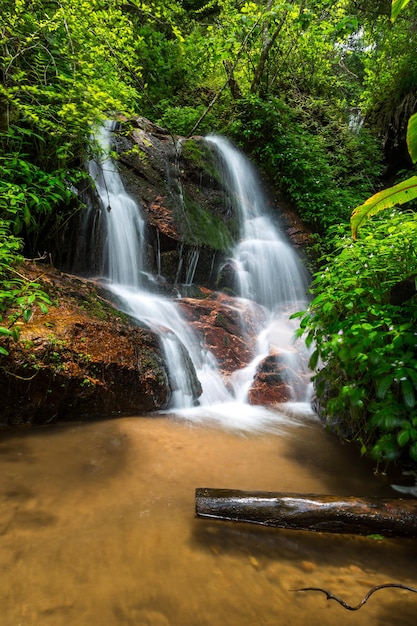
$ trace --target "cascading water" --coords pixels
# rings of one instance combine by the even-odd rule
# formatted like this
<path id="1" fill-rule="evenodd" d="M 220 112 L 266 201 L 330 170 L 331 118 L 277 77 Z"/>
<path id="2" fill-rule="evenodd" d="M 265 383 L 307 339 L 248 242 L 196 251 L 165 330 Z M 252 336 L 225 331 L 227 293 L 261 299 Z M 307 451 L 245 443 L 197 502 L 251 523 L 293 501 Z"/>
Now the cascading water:
<path id="1" fill-rule="evenodd" d="M 100 159 L 90 161 L 89 168 L 100 201 L 103 239 L 103 276 L 108 282 L 108 288 L 118 297 L 121 309 L 159 334 L 166 360 L 173 392 L 171 403 L 173 409 L 190 407 L 194 404 L 188 358 L 190 358 L 203 389 L 200 404 L 211 403 L 214 395 L 223 399 L 229 396 L 216 366 L 214 357 L 207 358 L 201 348 L 199 339 L 182 318 L 175 302 L 152 292 L 151 286 L 154 281 L 146 266 L 145 258 L 146 244 L 144 236 L 145 222 L 140 207 L 135 200 L 128 195 L 113 161 L 109 156 L 112 135 L 115 125 L 109 122 L 94 135 L 104 157 Z"/>
<path id="2" fill-rule="evenodd" d="M 287 371 L 300 370 L 301 364 L 292 342 L 294 329 L 288 318 L 290 313 L 305 305 L 305 278 L 295 255 L 267 214 L 265 202 L 254 172 L 245 157 L 225 140 L 218 137 L 208 137 L 209 144 L 218 152 L 225 167 L 227 187 L 239 214 L 241 237 L 232 254 L 232 263 L 235 268 L 241 296 L 248 303 L 253 302 L 265 308 L 267 321 L 259 330 L 258 348 L 251 364 L 235 374 L 232 381 L 233 391 L 227 389 L 218 369 L 215 357 L 207 349 L 182 317 L 175 300 L 156 294 L 157 278 L 152 276 L 146 263 L 145 221 L 140 207 L 126 192 L 116 167 L 109 155 L 114 125 L 108 124 L 95 135 L 104 157 L 90 162 L 90 174 L 94 181 L 101 206 L 102 254 L 103 277 L 107 280 L 109 289 L 118 297 L 121 309 L 158 333 L 165 355 L 173 392 L 170 410 L 192 419 L 213 418 L 233 427 L 247 428 L 268 428 L 279 419 L 276 412 L 246 404 L 247 392 L 258 364 L 265 356 L 277 349 L 287 362 Z M 190 359 L 203 390 L 197 409 L 194 404 L 189 364 Z M 198 250 L 191 259 L 187 282 L 191 282 L 198 259 Z M 298 391 L 294 391 L 293 400 L 305 400 Z M 294 381 L 289 380 L 289 385 L 296 389 Z M 298 373 L 293 380 L 300 380 Z"/>
<path id="3" fill-rule="evenodd" d="M 306 307 L 307 275 L 293 249 L 285 240 L 269 214 L 264 194 L 258 182 L 257 176 L 247 158 L 223 137 L 209 136 L 206 140 L 214 146 L 220 157 L 224 180 L 232 203 L 239 218 L 240 238 L 234 249 L 230 263 L 235 272 L 240 296 L 263 306 L 267 310 L 266 322 L 260 331 L 257 344 L 257 351 L 251 364 L 236 376 L 235 394 L 239 399 L 245 400 L 255 371 L 259 363 L 269 354 L 276 354 L 285 364 L 284 371 L 293 401 L 307 401 L 309 391 L 305 381 L 308 377 L 305 349 L 300 342 L 296 346 L 293 340 L 296 325 L 289 318 L 291 314 Z"/>

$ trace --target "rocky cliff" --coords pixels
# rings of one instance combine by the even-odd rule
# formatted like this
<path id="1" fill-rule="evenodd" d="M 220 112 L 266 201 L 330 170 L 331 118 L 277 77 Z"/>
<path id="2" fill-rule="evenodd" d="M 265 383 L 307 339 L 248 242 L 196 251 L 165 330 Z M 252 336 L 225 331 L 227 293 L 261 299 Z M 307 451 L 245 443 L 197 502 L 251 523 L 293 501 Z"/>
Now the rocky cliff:
<path id="1" fill-rule="evenodd" d="M 22 270 L 29 280 L 36 280 L 48 294 L 52 302 L 46 315 L 36 309 L 29 323 L 21 325 L 20 342 L 2 339 L 10 353 L 0 361 L 0 384 L 3 391 L 1 423 L 46 423 L 57 419 L 151 412 L 168 407 L 173 390 L 157 335 L 120 312 L 103 284 L 80 276 L 100 271 L 99 266 L 92 269 L 87 234 L 74 225 L 65 245 L 73 250 L 61 265 L 66 271 L 60 271 L 50 266 L 27 264 Z M 159 289 L 172 296 L 181 291 L 180 307 L 185 318 L 216 358 L 227 384 L 232 372 L 247 365 L 253 357 L 257 331 L 265 313 L 262 307 L 248 306 L 233 297 L 234 285 L 227 263 L 227 256 L 238 229 L 232 206 L 218 178 L 215 158 L 201 137 L 188 139 L 175 137 L 143 118 L 120 121 L 116 134 L 118 165 L 126 190 L 139 201 L 147 216 L 147 254 L 150 268 L 159 281 Z M 287 392 L 281 373 L 279 358 L 272 357 L 264 364 L 260 364 L 250 396 L 252 403 L 273 403 L 287 400 Z M 288 231 L 301 240 L 305 235 L 292 213 L 288 221 Z M 191 373 L 192 391 L 196 404 L 201 391 L 198 379 Z M 94 201 L 93 189 L 82 194 L 82 200 Z M 243 315 L 248 331 L 243 337 L 239 321 Z M 100 221 L 93 219 L 93 229 Z"/>

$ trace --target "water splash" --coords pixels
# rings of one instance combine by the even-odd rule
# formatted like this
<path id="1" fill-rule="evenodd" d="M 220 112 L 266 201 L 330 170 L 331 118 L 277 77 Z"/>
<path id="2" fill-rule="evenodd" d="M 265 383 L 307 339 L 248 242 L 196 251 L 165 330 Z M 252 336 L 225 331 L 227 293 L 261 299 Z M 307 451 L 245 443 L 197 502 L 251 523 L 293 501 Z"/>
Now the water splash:
<path id="1" fill-rule="evenodd" d="M 103 276 L 108 282 L 107 287 L 117 296 L 120 310 L 136 319 L 158 334 L 165 356 L 172 388 L 171 409 L 192 407 L 195 403 L 192 382 L 192 369 L 193 367 L 204 391 L 199 399 L 199 404 L 212 404 L 214 398 L 231 399 L 222 379 L 214 357 L 202 348 L 200 339 L 182 317 L 175 301 L 152 292 L 152 284 L 156 285 L 156 279 L 149 272 L 146 261 L 145 219 L 140 206 L 126 191 L 115 164 L 109 156 L 112 144 L 112 133 L 115 127 L 114 123 L 109 123 L 96 131 L 95 138 L 103 157 L 90 161 L 89 171 L 94 183 L 101 207 L 102 235 Z"/>
<path id="2" fill-rule="evenodd" d="M 225 138 L 211 135 L 206 139 L 218 153 L 230 201 L 239 219 L 240 239 L 233 250 L 230 265 L 234 270 L 240 296 L 263 306 L 268 311 L 267 322 L 260 330 L 254 359 L 245 370 L 237 373 L 234 380 L 235 392 L 240 401 L 246 400 L 252 379 L 259 365 L 266 356 L 274 354 L 286 363 L 283 373 L 291 393 L 291 399 L 304 402 L 309 398 L 307 356 L 303 342 L 294 343 L 294 334 L 297 324 L 290 319 L 291 314 L 306 307 L 307 274 L 291 245 L 285 240 L 279 228 L 270 215 L 265 196 L 258 181 L 258 177 L 249 160 Z"/>
<path id="3" fill-rule="evenodd" d="M 157 333 L 165 354 L 172 390 L 171 411 L 193 420 L 207 419 L 227 427 L 249 430 L 269 430 L 288 421 L 285 410 L 270 410 L 263 407 L 254 407 L 247 404 L 248 391 L 259 363 L 268 355 L 277 351 L 287 362 L 288 385 L 294 390 L 292 399 L 303 403 L 307 396 L 305 383 L 300 384 L 301 361 L 293 343 L 294 326 L 288 317 L 291 312 L 304 306 L 306 278 L 301 265 L 291 247 L 284 239 L 268 213 L 264 197 L 253 169 L 245 157 L 223 138 L 211 137 L 207 139 L 220 155 L 224 166 L 226 186 L 240 220 L 240 239 L 231 253 L 231 263 L 235 270 L 239 287 L 239 295 L 249 305 L 264 307 L 266 323 L 260 326 L 256 352 L 250 365 L 232 375 L 231 390 L 225 386 L 214 356 L 183 318 L 176 301 L 157 294 L 157 277 L 152 275 L 146 261 L 145 218 L 140 206 L 126 192 L 116 166 L 110 156 L 114 125 L 108 124 L 97 131 L 96 139 L 104 156 L 90 162 L 90 175 L 94 181 L 101 208 L 102 250 L 102 276 L 107 279 L 108 287 L 117 297 L 120 309 Z M 190 361 L 203 390 L 196 409 L 190 370 Z M 191 252 L 186 282 L 191 284 L 198 260 L 198 249 Z M 296 372 L 293 381 L 290 372 Z"/>

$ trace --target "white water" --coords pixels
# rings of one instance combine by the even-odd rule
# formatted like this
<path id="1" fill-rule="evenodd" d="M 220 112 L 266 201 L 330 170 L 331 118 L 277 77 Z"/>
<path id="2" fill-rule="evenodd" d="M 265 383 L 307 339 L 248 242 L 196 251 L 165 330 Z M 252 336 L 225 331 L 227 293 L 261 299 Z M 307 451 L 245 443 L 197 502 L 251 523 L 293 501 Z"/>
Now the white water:
<path id="1" fill-rule="evenodd" d="M 140 207 L 126 192 L 115 165 L 109 156 L 113 126 L 107 125 L 95 135 L 105 157 L 90 162 L 90 171 L 100 200 L 103 237 L 102 272 L 110 290 L 117 295 L 122 310 L 158 333 L 165 356 L 173 389 L 170 409 L 192 420 L 211 419 L 229 427 L 247 430 L 268 430 L 286 421 L 288 414 L 294 415 L 294 405 L 288 405 L 285 411 L 276 411 L 247 405 L 246 398 L 257 365 L 263 357 L 277 349 L 284 355 L 295 371 L 300 369 L 301 362 L 293 343 L 294 327 L 288 318 L 288 314 L 304 306 L 305 286 L 300 266 L 290 246 L 282 239 L 267 213 L 263 196 L 252 170 L 246 159 L 224 139 L 212 137 L 208 140 L 220 150 L 227 165 L 230 193 L 235 198 L 239 198 L 238 207 L 241 223 L 241 239 L 233 252 L 233 264 L 236 268 L 242 297 L 266 307 L 268 322 L 260 331 L 257 353 L 249 366 L 236 373 L 233 380 L 233 395 L 225 386 L 213 355 L 182 317 L 175 301 L 152 292 L 150 286 L 157 280 L 150 273 L 146 263 L 145 220 Z M 187 358 L 187 352 L 204 391 L 199 399 L 199 407 L 194 407 Z M 295 381 L 288 381 L 293 385 L 295 402 L 307 401 L 307 384 L 302 383 L 302 392 L 296 390 Z M 191 283 L 198 260 L 197 250 L 191 261 L 186 281 Z M 300 404 L 305 414 L 308 405 Z"/>
<path id="2" fill-rule="evenodd" d="M 216 136 L 209 136 L 207 140 L 217 148 L 224 171 L 224 179 L 228 188 L 231 202 L 235 208 L 240 221 L 240 239 L 232 253 L 231 264 L 236 274 L 240 296 L 264 306 L 268 313 L 266 323 L 259 333 L 256 353 L 252 362 L 248 367 L 244 375 L 240 371 L 236 376 L 235 394 L 242 401 L 246 400 L 251 381 L 258 365 L 268 354 L 275 354 L 286 363 L 287 382 L 291 390 L 293 401 L 307 402 L 309 398 L 309 387 L 304 381 L 309 378 L 306 365 L 308 360 L 304 345 L 301 341 L 294 343 L 294 334 L 297 324 L 288 318 L 292 313 L 306 308 L 306 292 L 308 283 L 306 273 L 292 247 L 283 237 L 277 225 L 269 214 L 264 193 L 261 188 L 256 174 L 248 159 L 225 138 Z"/>
<path id="3" fill-rule="evenodd" d="M 212 404 L 215 399 L 226 400 L 231 399 L 218 370 L 213 355 L 207 354 L 190 326 L 185 323 L 175 302 L 152 292 L 149 287 L 155 279 L 149 272 L 146 263 L 145 220 L 140 206 L 127 193 L 114 163 L 108 155 L 111 149 L 111 134 L 115 125 L 109 124 L 97 131 L 95 137 L 104 156 L 100 159 L 91 161 L 89 165 L 90 174 L 95 183 L 97 194 L 100 200 L 103 236 L 102 263 L 103 276 L 108 282 L 108 287 L 119 299 L 120 309 L 158 333 L 166 359 L 173 391 L 171 402 L 172 410 L 193 407 L 193 399 L 187 362 L 187 352 L 193 364 L 203 389 L 203 393 L 199 400 L 201 405 Z"/>

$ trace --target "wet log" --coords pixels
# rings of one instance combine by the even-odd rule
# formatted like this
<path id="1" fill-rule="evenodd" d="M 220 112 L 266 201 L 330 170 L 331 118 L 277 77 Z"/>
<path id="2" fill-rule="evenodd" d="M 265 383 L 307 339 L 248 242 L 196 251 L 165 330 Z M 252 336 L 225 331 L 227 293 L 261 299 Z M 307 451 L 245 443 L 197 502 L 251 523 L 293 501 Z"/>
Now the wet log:
<path id="1" fill-rule="evenodd" d="M 317 495 L 204 488 L 196 488 L 196 517 L 250 523 L 286 529 L 362 535 L 382 535 L 386 537 L 417 537 L 417 500 L 346 497 L 341 497 L 330 495 Z"/>

